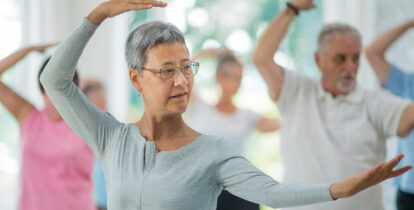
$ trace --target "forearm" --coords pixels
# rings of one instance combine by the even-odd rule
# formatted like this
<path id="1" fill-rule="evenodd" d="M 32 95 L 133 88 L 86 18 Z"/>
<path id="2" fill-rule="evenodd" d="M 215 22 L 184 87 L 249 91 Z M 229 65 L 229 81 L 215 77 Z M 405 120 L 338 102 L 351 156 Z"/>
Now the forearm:
<path id="1" fill-rule="evenodd" d="M 278 130 L 280 127 L 280 123 L 277 119 L 273 119 L 262 117 L 258 122 L 256 126 L 257 129 L 262 132 L 272 132 Z"/>
<path id="2" fill-rule="evenodd" d="M 42 84 L 47 91 L 51 93 L 57 90 L 64 88 L 69 85 L 72 81 L 75 73 L 75 69 L 78 62 L 79 58 L 83 51 L 87 43 L 93 34 L 97 27 L 89 22 L 88 20 L 83 20 L 82 24 L 64 41 L 60 45 L 52 57 L 41 76 L 41 80 Z"/>
<path id="3" fill-rule="evenodd" d="M 107 17 L 104 12 L 101 11 L 105 8 L 103 4 L 101 4 L 90 13 L 87 17 L 88 20 L 93 24 L 98 26 L 99 25 L 104 21 Z"/>
<path id="4" fill-rule="evenodd" d="M 367 54 L 369 54 L 373 56 L 379 56 L 383 57 L 388 48 L 403 34 L 409 29 L 414 26 L 412 22 L 406 22 L 406 23 L 390 30 L 386 32 L 380 36 L 371 44 L 367 47 Z"/>
<path id="5" fill-rule="evenodd" d="M 219 165 L 218 164 L 216 175 L 218 183 L 226 190 L 233 194 L 246 200 L 275 208 L 303 205 L 333 200 L 329 190 L 330 184 L 317 184 L 313 185 L 301 184 L 282 184 L 265 174 L 240 155 L 235 153 L 231 147 L 223 143 L 220 148 L 218 158 L 222 160 Z"/>
<path id="6" fill-rule="evenodd" d="M 0 61 L 0 75 L 13 66 L 23 58 L 29 53 L 32 51 L 32 47 L 26 47 L 12 54 Z"/>
<path id="7" fill-rule="evenodd" d="M 389 76 L 390 66 L 389 62 L 385 58 L 385 53 L 390 46 L 406 31 L 410 28 L 413 24 L 409 22 L 406 23 L 386 32 L 380 36 L 370 45 L 365 49 L 365 53 L 368 60 L 382 85 L 385 85 L 387 81 Z"/>
<path id="8" fill-rule="evenodd" d="M 279 46 L 281 42 L 285 36 L 292 21 L 296 17 L 294 11 L 286 7 L 277 17 L 277 18 L 272 21 L 260 40 L 258 45 L 254 53 L 253 58 L 256 62 L 255 62 L 258 66 L 262 62 L 269 61 L 273 62 L 273 57 Z"/>
<path id="9" fill-rule="evenodd" d="M 105 114 L 96 108 L 81 92 L 76 86 L 73 81 L 76 66 L 84 48 L 96 29 L 97 26 L 84 19 L 81 25 L 71 33 L 71 35 L 63 41 L 55 52 L 42 74 L 40 79 L 44 88 L 46 93 L 60 114 L 76 134 L 88 143 L 95 153 L 102 153 L 103 138 L 99 136 L 102 129 L 101 127 L 105 122 Z"/>

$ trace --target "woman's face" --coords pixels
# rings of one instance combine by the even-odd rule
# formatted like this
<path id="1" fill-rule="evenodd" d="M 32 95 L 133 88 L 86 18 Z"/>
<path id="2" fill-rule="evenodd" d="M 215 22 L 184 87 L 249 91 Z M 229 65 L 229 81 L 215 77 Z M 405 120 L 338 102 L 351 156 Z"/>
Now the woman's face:
<path id="1" fill-rule="evenodd" d="M 232 96 L 237 93 L 238 90 L 240 86 L 242 77 L 242 67 L 240 64 L 236 63 L 227 63 L 222 66 L 222 70 L 217 71 L 217 80 L 222 89 L 222 93 L 229 96 Z"/>
<path id="2" fill-rule="evenodd" d="M 145 109 L 154 115 L 179 114 L 185 112 L 190 99 L 194 78 L 195 77 L 185 77 L 180 70 L 175 78 L 165 81 L 160 74 L 145 70 L 142 72 L 142 76 L 139 76 L 139 72 L 135 70 L 130 71 L 130 75 L 131 81 L 134 86 L 141 94 L 143 98 Z M 180 68 L 189 63 L 189 55 L 186 47 L 183 43 L 177 42 L 172 42 L 174 43 L 162 44 L 147 51 L 147 60 L 144 66 L 145 69 L 169 69 Z"/>

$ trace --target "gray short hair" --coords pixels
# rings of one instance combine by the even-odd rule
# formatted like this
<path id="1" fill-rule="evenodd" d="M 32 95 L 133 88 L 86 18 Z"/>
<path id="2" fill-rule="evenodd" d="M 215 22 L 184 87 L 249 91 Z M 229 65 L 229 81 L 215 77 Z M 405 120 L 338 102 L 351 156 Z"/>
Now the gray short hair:
<path id="1" fill-rule="evenodd" d="M 146 55 L 147 51 L 159 45 L 168 43 L 179 42 L 185 44 L 185 40 L 183 35 L 181 31 L 175 26 L 171 24 L 158 21 L 152 21 L 144 23 L 135 29 L 130 33 L 126 42 L 125 51 L 125 58 L 129 69 L 130 68 L 137 69 L 139 70 L 143 68 L 146 62 L 147 57 Z"/>
<path id="2" fill-rule="evenodd" d="M 327 41 L 331 39 L 333 35 L 338 33 L 341 34 L 347 34 L 355 37 L 361 44 L 361 36 L 357 29 L 349 25 L 341 23 L 335 23 L 331 24 L 328 24 L 323 27 L 318 37 L 318 51 L 322 49 L 323 47 L 327 42 Z"/>

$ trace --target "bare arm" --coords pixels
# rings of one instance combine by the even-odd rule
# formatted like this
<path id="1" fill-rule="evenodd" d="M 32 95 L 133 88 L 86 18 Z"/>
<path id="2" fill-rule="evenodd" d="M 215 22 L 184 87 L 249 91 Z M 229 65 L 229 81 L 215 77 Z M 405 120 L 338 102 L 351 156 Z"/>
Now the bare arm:
<path id="1" fill-rule="evenodd" d="M 390 65 L 385 58 L 385 53 L 390 46 L 403 34 L 409 29 L 414 27 L 414 19 L 388 31 L 381 35 L 372 43 L 366 48 L 365 52 L 368 60 L 374 70 L 382 85 L 385 85 L 389 75 Z"/>
<path id="2" fill-rule="evenodd" d="M 280 128 L 280 124 L 279 120 L 275 119 L 268 118 L 264 117 L 261 117 L 258 122 L 256 126 L 257 129 L 262 132 L 272 132 L 278 130 Z"/>
<path id="3" fill-rule="evenodd" d="M 34 107 L 31 103 L 26 100 L 10 88 L 0 81 L 0 101 L 18 122 L 20 125 Z M 13 66 L 22 59 L 28 54 L 33 51 L 43 52 L 47 48 L 56 44 L 50 44 L 48 45 L 44 45 L 27 47 L 20 50 L 12 54 L 0 61 L 0 76 L 8 69 Z"/>
<path id="4" fill-rule="evenodd" d="M 296 15 L 293 10 L 289 8 L 285 8 L 271 23 L 263 35 L 253 55 L 253 61 L 266 82 L 268 86 L 270 95 L 273 100 L 277 101 L 282 87 L 284 78 L 283 71 L 281 67 L 275 63 L 273 57 L 279 46 L 286 34 L 289 26 L 292 21 Z M 315 6 L 312 0 L 295 0 L 291 2 L 291 3 L 300 10 L 307 10 L 315 7 Z"/>
<path id="5" fill-rule="evenodd" d="M 401 137 L 404 137 L 409 135 L 414 128 L 414 103 L 411 103 L 405 108 L 401 117 L 400 121 L 398 125 L 397 135 Z"/>
<path id="6" fill-rule="evenodd" d="M 216 48 L 212 48 L 210 49 L 206 49 L 198 52 L 194 54 L 191 58 L 191 60 L 197 60 L 204 57 L 217 57 L 221 55 L 230 54 L 230 55 L 234 53 L 230 50 L 226 48 L 220 48 L 214 49 Z"/>

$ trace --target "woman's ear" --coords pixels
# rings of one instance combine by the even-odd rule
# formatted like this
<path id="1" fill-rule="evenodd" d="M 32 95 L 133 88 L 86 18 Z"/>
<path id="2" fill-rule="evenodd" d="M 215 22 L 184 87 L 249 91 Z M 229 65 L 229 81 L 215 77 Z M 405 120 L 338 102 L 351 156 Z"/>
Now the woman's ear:
<path id="1" fill-rule="evenodd" d="M 142 78 L 140 74 L 139 70 L 131 68 L 130 67 L 129 72 L 130 80 L 135 89 L 137 90 L 139 94 L 142 92 Z"/>

